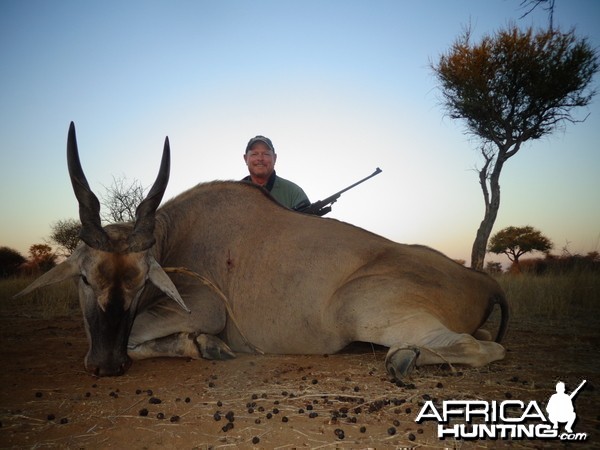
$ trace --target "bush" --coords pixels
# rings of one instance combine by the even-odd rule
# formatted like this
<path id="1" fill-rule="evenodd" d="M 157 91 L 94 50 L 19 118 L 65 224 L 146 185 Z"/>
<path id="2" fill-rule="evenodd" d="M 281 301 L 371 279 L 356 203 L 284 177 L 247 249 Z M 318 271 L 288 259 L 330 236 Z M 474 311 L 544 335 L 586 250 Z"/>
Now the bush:
<path id="1" fill-rule="evenodd" d="M 562 256 L 548 255 L 544 258 L 537 258 L 525 259 L 520 261 L 518 271 L 513 271 L 516 273 L 521 272 L 535 275 L 552 274 L 566 274 L 574 272 L 591 272 L 600 273 L 600 258 L 597 252 L 589 252 L 586 256 L 578 255 L 566 255 Z"/>
<path id="2" fill-rule="evenodd" d="M 2 246 L 4 247 L 0 247 L 0 278 L 6 278 L 17 274 L 21 265 L 26 262 L 26 258 L 22 255 L 18 251 L 8 247 Z"/>

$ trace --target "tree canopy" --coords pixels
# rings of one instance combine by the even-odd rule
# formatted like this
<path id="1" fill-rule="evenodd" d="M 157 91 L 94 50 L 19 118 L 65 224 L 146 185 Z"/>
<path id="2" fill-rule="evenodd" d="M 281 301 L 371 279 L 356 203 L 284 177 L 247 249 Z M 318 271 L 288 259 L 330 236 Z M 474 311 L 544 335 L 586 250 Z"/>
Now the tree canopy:
<path id="1" fill-rule="evenodd" d="M 553 131 L 557 125 L 566 121 L 575 122 L 572 112 L 573 108 L 588 105 L 597 91 L 589 87 L 593 76 L 598 70 L 598 62 L 596 52 L 585 39 L 578 39 L 573 30 L 567 33 L 546 30 L 536 33 L 530 28 L 522 31 L 514 25 L 493 35 L 485 35 L 479 44 L 471 43 L 471 31 L 466 31 L 453 45 L 449 53 L 441 56 L 439 63 L 434 69 L 442 86 L 445 106 L 451 118 L 465 119 L 469 131 L 484 140 L 504 147 L 531 139 L 537 139 Z"/>
<path id="2" fill-rule="evenodd" d="M 128 182 L 126 176 L 119 178 L 113 176 L 113 184 L 109 187 L 105 187 L 106 191 L 105 195 L 101 196 L 101 204 L 105 209 L 101 214 L 104 221 L 108 223 L 115 223 L 135 221 L 137 206 L 144 200 L 146 190 L 139 181 L 134 179 L 131 183 Z"/>
<path id="3" fill-rule="evenodd" d="M 57 257 L 50 246 L 46 244 L 34 244 L 29 247 L 29 253 L 30 257 L 28 261 L 28 265 L 27 270 L 34 273 L 39 271 L 46 272 L 55 266 Z"/>
<path id="4" fill-rule="evenodd" d="M 545 236 L 538 230 L 531 226 L 525 226 L 521 227 L 509 226 L 499 231 L 490 238 L 488 249 L 489 252 L 497 254 L 506 254 L 510 260 L 518 266 L 519 258 L 523 255 L 534 251 L 538 251 L 546 253 L 553 248 L 553 244 L 551 240 Z"/>
<path id="5" fill-rule="evenodd" d="M 63 220 L 59 220 L 52 225 L 50 239 L 53 243 L 57 245 L 62 256 L 69 257 L 80 242 L 79 234 L 81 229 L 81 222 L 76 219 L 65 219 Z"/>

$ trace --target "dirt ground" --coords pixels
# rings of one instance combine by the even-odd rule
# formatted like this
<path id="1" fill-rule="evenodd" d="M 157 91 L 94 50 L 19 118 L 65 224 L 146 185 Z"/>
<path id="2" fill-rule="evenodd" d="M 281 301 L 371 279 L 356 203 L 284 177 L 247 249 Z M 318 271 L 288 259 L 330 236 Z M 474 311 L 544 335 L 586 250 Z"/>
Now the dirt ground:
<path id="1" fill-rule="evenodd" d="M 600 319 L 592 314 L 563 321 L 534 320 L 512 323 L 505 345 L 508 351 L 506 360 L 478 369 L 448 366 L 420 368 L 403 387 L 389 381 L 384 368 L 385 350 L 358 343 L 341 354 L 326 356 L 281 356 L 239 355 L 237 359 L 217 362 L 179 359 L 157 359 L 135 362 L 125 376 L 113 378 L 95 378 L 83 371 L 83 357 L 88 349 L 80 315 L 43 320 L 15 311 L 5 311 L 0 318 L 0 350 L 2 369 L 0 373 L 0 448 L 75 448 L 79 449 L 120 448 L 134 449 L 315 448 L 562 448 L 565 444 L 559 441 L 521 440 L 506 439 L 469 441 L 437 438 L 437 423 L 431 420 L 418 425 L 415 419 L 425 401 L 432 400 L 439 406 L 443 400 L 495 400 L 518 399 L 526 403 L 534 400 L 544 406 L 559 380 L 565 381 L 568 393 L 583 380 L 588 381 L 574 402 L 578 418 L 574 430 L 587 433 L 587 441 L 567 444 L 570 448 L 600 448 L 599 398 L 600 363 L 598 353 Z"/>

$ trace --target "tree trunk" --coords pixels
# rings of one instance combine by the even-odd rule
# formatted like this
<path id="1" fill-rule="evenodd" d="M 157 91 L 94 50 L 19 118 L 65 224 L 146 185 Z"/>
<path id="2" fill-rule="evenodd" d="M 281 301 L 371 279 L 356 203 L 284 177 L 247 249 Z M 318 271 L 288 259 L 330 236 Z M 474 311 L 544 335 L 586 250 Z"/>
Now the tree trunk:
<path id="1" fill-rule="evenodd" d="M 489 205 L 490 207 L 486 209 L 486 212 L 482 221 L 477 231 L 475 240 L 473 244 L 471 258 L 471 267 L 476 270 L 483 271 L 485 257 L 487 248 L 487 244 L 497 216 L 497 212 L 499 208 L 499 189 L 498 191 L 496 207 Z M 495 197 L 492 194 L 492 199 Z"/>
<path id="2" fill-rule="evenodd" d="M 500 190 L 499 179 L 502 167 L 506 159 L 506 152 L 501 149 L 498 154 L 493 170 L 489 179 L 489 191 L 487 186 L 488 170 L 492 159 L 486 158 L 486 163 L 480 172 L 480 183 L 482 187 L 485 205 L 485 212 L 484 217 L 477 231 L 475 239 L 473 244 L 471 258 L 471 268 L 479 271 L 483 271 L 485 257 L 487 249 L 487 244 L 493 228 L 496 219 L 500 204 Z"/>

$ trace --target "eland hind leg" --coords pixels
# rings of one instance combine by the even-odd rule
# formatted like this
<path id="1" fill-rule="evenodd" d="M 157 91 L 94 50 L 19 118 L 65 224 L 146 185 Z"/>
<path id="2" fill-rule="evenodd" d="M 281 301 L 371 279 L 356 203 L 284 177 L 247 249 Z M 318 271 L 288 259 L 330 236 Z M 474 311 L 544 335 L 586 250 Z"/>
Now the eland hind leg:
<path id="1" fill-rule="evenodd" d="M 456 364 L 474 367 L 482 367 L 494 361 L 503 359 L 505 355 L 505 350 L 502 345 L 495 342 L 479 340 L 469 334 L 457 333 L 447 330 L 438 330 L 438 336 L 431 336 L 423 342 L 416 342 L 406 343 L 402 342 L 391 345 L 385 360 L 386 371 L 395 379 L 407 378 L 415 366 L 419 366 L 439 364 Z"/>
<path id="2" fill-rule="evenodd" d="M 364 326 L 357 340 L 371 342 L 389 347 L 385 362 L 386 369 L 393 379 L 400 379 L 408 377 L 416 366 L 440 364 L 456 364 L 474 367 L 481 367 L 491 362 L 503 359 L 505 355 L 505 350 L 499 343 L 479 340 L 470 334 L 453 332 L 440 323 L 435 317 L 423 312 L 398 317 L 396 321 L 391 317 L 387 317 L 381 327 L 375 326 Z"/>
<path id="3" fill-rule="evenodd" d="M 476 329 L 478 322 L 477 311 L 473 311 L 473 316 L 465 319 L 464 323 L 457 324 L 456 328 L 466 331 L 472 326 L 474 335 L 487 340 L 479 340 L 470 334 L 452 331 L 427 309 L 437 306 L 414 290 L 412 295 L 407 295 L 408 288 L 394 283 L 385 277 L 365 277 L 353 281 L 337 292 L 335 300 L 331 304 L 329 320 L 337 324 L 341 334 L 349 340 L 369 342 L 389 347 L 389 351 L 386 357 L 386 369 L 391 376 L 397 379 L 407 377 L 416 366 L 447 363 L 479 367 L 504 358 L 505 350 L 500 344 L 488 341 L 490 333 Z M 486 313 L 482 307 L 481 316 Z M 382 285 L 387 288 L 382 292 Z"/>

